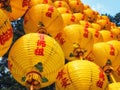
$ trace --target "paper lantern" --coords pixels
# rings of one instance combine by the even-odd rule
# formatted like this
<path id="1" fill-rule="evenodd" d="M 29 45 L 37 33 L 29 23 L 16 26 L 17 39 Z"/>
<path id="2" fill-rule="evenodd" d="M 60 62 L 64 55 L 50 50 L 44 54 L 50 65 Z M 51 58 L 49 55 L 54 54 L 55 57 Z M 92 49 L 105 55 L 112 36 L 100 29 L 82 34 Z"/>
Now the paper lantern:
<path id="1" fill-rule="evenodd" d="M 110 30 L 114 35 L 116 40 L 120 41 L 120 29 L 116 27 L 117 28 L 114 28 Z"/>
<path id="2" fill-rule="evenodd" d="M 42 33 L 49 34 L 49 35 L 54 37 L 56 34 L 57 33 L 61 30 L 62 30 L 64 26 L 63 25 L 63 20 L 61 14 L 59 12 L 54 6 L 46 4 L 38 4 L 34 6 L 29 9 L 24 18 L 24 27 L 25 33 L 37 32 Z"/>
<path id="3" fill-rule="evenodd" d="M 120 82 L 115 83 L 109 84 L 108 90 L 120 90 Z"/>
<path id="4" fill-rule="evenodd" d="M 9 19 L 4 12 L 0 9 L 0 57 L 1 57 L 7 52 L 10 47 L 12 43 L 13 36 L 13 32 L 11 24 L 9 20 Z"/>
<path id="5" fill-rule="evenodd" d="M 95 28 L 95 29 L 100 31 L 101 30 L 101 26 L 99 24 L 95 23 L 91 23 L 91 27 L 94 28 Z"/>
<path id="6" fill-rule="evenodd" d="M 64 22 L 64 26 L 70 25 L 73 24 L 78 24 L 79 22 L 79 21 L 75 15 L 71 13 L 66 13 L 62 14 L 62 17 Z"/>
<path id="7" fill-rule="evenodd" d="M 115 59 L 112 63 L 112 67 L 114 70 L 114 74 L 113 72 L 114 76 L 114 79 L 115 77 L 116 81 L 120 82 L 120 41 L 114 40 L 112 40 L 106 43 L 113 45 L 115 48 L 116 51 L 117 49 L 118 53 Z"/>
<path id="8" fill-rule="evenodd" d="M 30 85 L 33 85 L 33 87 L 38 89 L 39 88 L 45 87 L 55 82 L 56 76 L 59 69 L 63 66 L 65 61 L 64 59 L 64 55 L 62 50 L 60 46 L 54 39 L 47 35 L 35 33 L 31 33 L 23 36 L 15 42 L 10 51 L 8 59 L 8 66 L 11 73 L 16 80 L 21 84 L 27 87 L 30 87 Z"/>
<path id="9" fill-rule="evenodd" d="M 73 12 L 69 9 L 65 7 L 58 7 L 57 10 L 58 10 L 60 14 L 68 13 L 72 13 Z"/>
<path id="10" fill-rule="evenodd" d="M 17 20 L 19 18 L 23 16 L 28 8 L 29 2 L 29 0 L 1 0 L 4 2 L 1 2 L 2 6 L 0 8 L 4 9 L 3 10 L 8 16 L 11 22 L 12 21 Z"/>
<path id="11" fill-rule="evenodd" d="M 91 8 L 87 8 L 89 9 L 84 10 L 84 14 L 87 21 L 92 22 L 90 23 L 96 22 L 97 18 L 97 13 L 93 10 Z"/>
<path id="12" fill-rule="evenodd" d="M 68 62 L 64 67 L 60 69 L 56 78 L 56 83 L 55 81 L 56 86 L 56 90 L 106 90 L 107 84 L 108 86 L 108 81 L 104 72 L 99 66 L 92 62 L 85 60 L 81 60 L 77 59 L 79 60 L 76 59 L 75 61 Z"/>
<path id="13" fill-rule="evenodd" d="M 84 7 L 83 3 L 79 0 L 69 0 L 68 3 L 70 7 L 72 12 L 75 13 L 79 13 L 77 12 L 83 13 Z"/>
<path id="14" fill-rule="evenodd" d="M 53 5 L 52 1 L 50 0 L 30 0 L 29 5 L 29 7 L 32 7 L 38 4 L 48 4 Z"/>
<path id="15" fill-rule="evenodd" d="M 93 42 L 94 43 L 92 34 L 87 28 L 82 26 L 83 25 L 76 24 L 72 24 L 67 26 L 66 26 L 62 32 L 58 34 L 57 35 L 55 38 L 61 45 L 62 48 L 65 54 L 66 59 L 70 61 L 73 60 L 77 59 L 83 57 L 81 58 L 85 58 L 91 51 L 93 46 Z"/>
<path id="16" fill-rule="evenodd" d="M 115 36 L 111 31 L 107 30 L 103 30 L 99 31 L 101 34 L 103 38 L 103 41 L 106 42 L 112 40 L 116 39 L 115 38 Z"/>
<path id="17" fill-rule="evenodd" d="M 101 33 L 97 30 L 93 28 L 88 28 L 88 30 L 92 33 L 94 41 L 94 43 L 103 42 L 103 37 Z"/>
<path id="18" fill-rule="evenodd" d="M 61 7 L 66 7 L 64 8 L 70 9 L 70 8 L 66 1 L 58 1 L 60 0 L 56 1 L 55 0 L 54 5 L 56 8 Z"/>
<path id="19" fill-rule="evenodd" d="M 94 44 L 93 48 L 94 62 L 100 66 L 103 67 L 108 63 L 112 64 L 113 68 L 116 67 L 117 61 L 116 63 L 116 59 L 119 53 L 116 47 L 113 45 L 109 43 L 104 42 L 101 42 Z"/>

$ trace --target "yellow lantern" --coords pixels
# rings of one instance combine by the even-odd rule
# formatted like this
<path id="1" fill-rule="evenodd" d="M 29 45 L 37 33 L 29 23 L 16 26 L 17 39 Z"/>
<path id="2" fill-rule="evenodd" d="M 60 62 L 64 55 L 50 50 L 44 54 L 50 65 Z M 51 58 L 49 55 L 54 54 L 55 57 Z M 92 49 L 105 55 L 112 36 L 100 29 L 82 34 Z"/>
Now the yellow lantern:
<path id="1" fill-rule="evenodd" d="M 120 90 L 120 82 L 115 83 L 109 84 L 108 90 Z"/>
<path id="2" fill-rule="evenodd" d="M 95 44 L 94 44 L 93 48 L 93 52 L 92 50 L 94 57 L 94 61 L 92 62 L 94 62 L 100 66 L 102 67 L 106 66 L 106 63 L 108 63 L 112 64 L 113 69 L 115 66 L 116 68 L 116 64 L 118 63 L 115 63 L 118 55 L 119 53 L 116 47 L 113 45 L 109 43 L 105 42 L 100 42 Z"/>
<path id="3" fill-rule="evenodd" d="M 56 1 L 54 2 L 54 6 L 57 8 L 62 7 L 66 7 L 64 8 L 70 9 L 69 4 L 68 6 L 67 2 L 58 0 L 59 1 Z"/>
<path id="4" fill-rule="evenodd" d="M 79 21 L 80 25 L 81 25 L 87 28 L 90 27 L 91 27 L 91 23 L 85 20 L 81 20 Z"/>
<path id="5" fill-rule="evenodd" d="M 23 36 L 14 43 L 10 51 L 8 59 L 8 66 L 11 73 L 16 80 L 21 84 L 27 87 L 30 87 L 31 85 L 35 88 L 37 89 L 40 88 L 45 87 L 55 82 L 56 76 L 59 69 L 63 66 L 65 61 L 64 59 L 64 55 L 62 50 L 60 46 L 54 39 L 49 36 L 44 34 L 35 33 L 31 33 Z"/>
<path id="6" fill-rule="evenodd" d="M 38 4 L 48 4 L 53 5 L 52 1 L 50 0 L 30 0 L 29 5 L 29 7 L 32 7 Z"/>
<path id="7" fill-rule="evenodd" d="M 91 27 L 94 28 L 95 28 L 95 29 L 100 31 L 101 30 L 101 26 L 99 24 L 95 23 L 91 23 Z"/>
<path id="8" fill-rule="evenodd" d="M 103 30 L 99 31 L 101 34 L 103 38 L 103 41 L 106 42 L 112 40 L 116 39 L 115 38 L 115 36 L 111 31 L 107 30 Z"/>
<path id="9" fill-rule="evenodd" d="M 88 29 L 88 28 L 81 26 L 83 25 L 76 24 L 73 24 L 66 26 L 63 31 L 56 35 L 55 39 L 60 43 L 63 50 L 65 54 L 66 59 L 70 61 L 73 60 L 80 58 L 84 58 L 91 52 L 93 45 L 94 42 L 92 34 Z"/>
<path id="10" fill-rule="evenodd" d="M 92 62 L 85 60 L 81 60 L 77 59 L 74 61 L 69 62 L 65 65 L 64 66 L 64 67 L 60 69 L 56 78 L 56 83 L 55 81 L 56 89 L 57 90 L 106 90 L 108 83 L 107 77 L 106 76 L 104 72 L 99 66 Z"/>
<path id="11" fill-rule="evenodd" d="M 114 49 L 118 51 L 118 52 L 117 56 L 114 61 L 112 65 L 113 69 L 114 69 L 114 73 L 112 74 L 114 74 L 114 78 L 117 79 L 115 80 L 120 82 L 120 46 L 119 48 L 120 44 L 120 41 L 114 40 L 112 40 L 106 43 L 113 45 L 116 49 Z"/>
<path id="12" fill-rule="evenodd" d="M 92 33 L 94 41 L 94 43 L 103 42 L 103 38 L 101 33 L 97 30 L 93 28 L 88 28 L 88 30 Z"/>
<path id="13" fill-rule="evenodd" d="M 58 10 L 60 14 L 68 13 L 72 13 L 73 12 L 69 9 L 65 7 L 58 7 L 57 10 Z"/>
<path id="14" fill-rule="evenodd" d="M 1 57 L 7 52 L 10 47 L 10 46 L 12 43 L 13 36 L 13 32 L 11 24 L 8 17 L 7 16 L 0 8 L 0 57 Z"/>
<path id="15" fill-rule="evenodd" d="M 1 5 L 1 7 L 0 7 L 8 16 L 11 22 L 12 21 L 17 20 L 19 18 L 23 16 L 28 8 L 29 2 L 29 0 L 1 0 L 4 1 L 0 3 Z"/>
<path id="16" fill-rule="evenodd" d="M 87 21 L 92 22 L 90 23 L 96 22 L 97 18 L 97 13 L 93 10 L 91 8 L 87 8 L 89 9 L 84 10 L 85 17 Z"/>
<path id="17" fill-rule="evenodd" d="M 36 32 L 42 33 L 49 34 L 49 35 L 54 37 L 56 34 L 57 33 L 61 30 L 62 30 L 64 26 L 63 25 L 63 20 L 61 14 L 59 12 L 54 6 L 46 4 L 38 4 L 34 6 L 29 9 L 24 18 L 25 22 L 24 20 L 24 27 L 25 33 Z"/>
<path id="18" fill-rule="evenodd" d="M 75 15 L 70 13 L 66 13 L 62 14 L 62 17 L 64 22 L 64 26 L 70 25 L 73 24 L 78 24 L 79 22 L 79 21 Z"/>
<path id="19" fill-rule="evenodd" d="M 115 35 L 115 39 L 119 41 L 120 41 L 120 29 L 116 27 L 116 28 L 111 29 L 111 32 Z"/>
<path id="20" fill-rule="evenodd" d="M 69 4 L 70 7 L 72 12 L 75 13 L 79 13 L 77 12 L 83 13 L 84 7 L 83 3 L 79 0 L 69 0 L 68 4 Z"/>

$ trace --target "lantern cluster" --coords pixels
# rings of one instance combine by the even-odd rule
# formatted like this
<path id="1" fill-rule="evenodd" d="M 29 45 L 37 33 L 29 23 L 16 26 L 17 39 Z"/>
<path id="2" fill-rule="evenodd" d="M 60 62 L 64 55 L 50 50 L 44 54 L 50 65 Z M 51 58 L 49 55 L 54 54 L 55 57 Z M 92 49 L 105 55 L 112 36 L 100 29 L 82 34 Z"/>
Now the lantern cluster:
<path id="1" fill-rule="evenodd" d="M 104 15 L 100 15 L 99 12 L 94 10 L 88 5 L 83 4 L 82 0 L 18 0 L 20 1 L 12 0 L 1 0 L 0 5 L 1 12 L 6 14 L 5 19 L 8 15 L 9 20 L 12 21 L 16 20 L 22 17 L 24 20 L 23 24 L 25 35 L 16 41 L 11 48 L 8 59 L 8 66 L 11 73 L 16 80 L 23 85 L 30 88 L 35 88 L 37 89 L 45 87 L 55 83 L 56 90 L 77 90 L 75 89 L 82 90 L 114 90 L 120 89 L 119 85 L 120 79 L 120 59 L 119 61 L 120 55 L 120 28 L 115 25 L 115 23 L 111 22 L 109 18 Z M 8 19 L 4 20 L 1 14 L 2 19 L 0 23 L 0 48 L 2 52 L 0 50 L 0 56 L 7 52 L 11 44 L 13 35 L 12 34 L 12 30 L 10 25 L 6 25 L 9 23 Z M 65 64 L 65 60 L 68 62 Z"/>

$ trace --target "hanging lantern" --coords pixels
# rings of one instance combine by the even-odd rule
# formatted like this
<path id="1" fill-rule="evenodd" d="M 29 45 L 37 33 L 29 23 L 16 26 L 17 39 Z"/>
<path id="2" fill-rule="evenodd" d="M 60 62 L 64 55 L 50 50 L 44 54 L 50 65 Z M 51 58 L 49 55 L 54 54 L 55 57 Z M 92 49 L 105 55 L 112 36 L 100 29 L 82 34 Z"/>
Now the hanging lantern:
<path id="1" fill-rule="evenodd" d="M 0 57 L 1 57 L 7 52 L 10 47 L 12 43 L 13 36 L 13 32 L 11 24 L 9 20 L 9 19 L 4 12 L 0 9 Z"/>
<path id="2" fill-rule="evenodd" d="M 24 18 L 24 27 L 25 33 L 35 32 L 44 33 L 54 37 L 59 31 L 63 29 L 64 25 L 63 27 L 63 20 L 61 15 L 55 7 L 51 5 L 45 4 L 39 4 L 35 5 L 36 6 L 30 8 L 26 14 Z"/>
<path id="3" fill-rule="evenodd" d="M 120 41 L 114 40 L 112 40 L 106 43 L 113 45 L 116 49 L 114 49 L 118 51 L 118 52 L 117 56 L 114 61 L 113 60 L 112 66 L 114 70 L 114 74 L 113 72 L 114 76 L 114 79 L 115 77 L 116 81 L 120 82 Z"/>
<path id="4" fill-rule="evenodd" d="M 115 35 L 115 39 L 119 41 L 120 41 L 120 29 L 116 27 L 116 28 L 111 29 L 110 31 Z"/>
<path id="5" fill-rule="evenodd" d="M 66 7 L 64 8 L 70 9 L 70 8 L 66 1 L 61 1 L 59 0 L 54 2 L 54 6 L 57 8 L 62 7 Z"/>
<path id="6" fill-rule="evenodd" d="M 66 13 L 62 14 L 62 17 L 64 22 L 64 26 L 70 25 L 73 24 L 78 24 L 79 22 L 79 21 L 75 15 L 71 13 Z"/>
<path id="7" fill-rule="evenodd" d="M 79 0 L 69 0 L 68 3 L 70 7 L 72 12 L 75 13 L 83 13 L 84 8 L 84 4 Z"/>
<path id="8" fill-rule="evenodd" d="M 58 43 L 52 38 L 50 36 L 43 34 L 35 33 L 31 33 L 23 36 L 14 43 L 10 51 L 8 59 L 8 66 L 11 73 L 16 80 L 21 84 L 27 87 L 31 87 L 29 86 L 33 85 L 33 87 L 38 89 L 39 88 L 45 87 L 55 82 L 56 76 L 58 71 L 64 64 L 64 55 L 62 50 Z"/>
<path id="9" fill-rule="evenodd" d="M 93 42 L 94 43 L 92 34 L 88 29 L 88 28 L 81 26 L 83 25 L 76 24 L 72 24 L 67 26 L 66 26 L 62 32 L 58 34 L 57 35 L 55 38 L 61 45 L 61 47 L 62 47 L 65 54 L 66 59 L 72 61 L 70 60 L 74 60 L 83 57 L 81 58 L 85 58 L 87 55 L 88 54 L 91 52 L 93 46 Z"/>
<path id="10" fill-rule="evenodd" d="M 112 40 L 116 39 L 115 38 L 115 36 L 111 31 L 107 30 L 103 30 L 99 31 L 101 34 L 103 38 L 103 41 L 106 42 Z"/>
<path id="11" fill-rule="evenodd" d="M 50 0 L 30 0 L 29 5 L 29 7 L 32 7 L 38 4 L 48 4 L 53 5 L 52 1 Z"/>
<path id="12" fill-rule="evenodd" d="M 108 86 L 108 81 L 106 76 L 104 72 L 99 66 L 92 62 L 85 60 L 78 60 L 80 59 L 73 61 L 67 63 L 64 67 L 60 69 L 56 78 L 55 86 L 56 84 L 56 90 L 106 90 L 107 84 Z"/>
<path id="13" fill-rule="evenodd" d="M 113 67 L 113 69 L 116 65 L 117 64 L 113 62 L 116 62 L 116 59 L 119 53 L 116 47 L 113 45 L 109 43 L 104 42 L 100 42 L 95 44 L 94 44 L 93 48 L 94 62 L 97 64 L 102 67 L 106 66 L 107 63 L 110 63 Z"/>
<path id="14" fill-rule="evenodd" d="M 7 14 L 11 22 L 12 21 L 17 20 L 19 18 L 23 16 L 28 8 L 29 2 L 29 0 L 3 0 L 0 2 L 1 6 L 0 8 Z"/>
<path id="15" fill-rule="evenodd" d="M 103 42 L 103 38 L 101 33 L 97 30 L 93 28 L 88 28 L 88 30 L 92 33 L 94 41 L 94 43 Z"/>
<path id="16" fill-rule="evenodd" d="M 120 90 L 120 82 L 115 83 L 109 84 L 108 90 Z"/>
<path id="17" fill-rule="evenodd" d="M 69 9 L 65 7 L 58 7 L 57 10 L 58 10 L 60 14 L 68 13 L 72 13 L 73 12 Z"/>
<path id="18" fill-rule="evenodd" d="M 91 8 L 87 8 L 89 9 L 84 10 L 84 14 L 87 21 L 92 22 L 90 23 L 96 22 L 97 18 L 97 13 L 93 10 Z"/>
<path id="19" fill-rule="evenodd" d="M 91 27 L 94 28 L 95 28 L 95 29 L 100 31 L 101 30 L 101 26 L 99 24 L 95 23 L 91 23 Z"/>

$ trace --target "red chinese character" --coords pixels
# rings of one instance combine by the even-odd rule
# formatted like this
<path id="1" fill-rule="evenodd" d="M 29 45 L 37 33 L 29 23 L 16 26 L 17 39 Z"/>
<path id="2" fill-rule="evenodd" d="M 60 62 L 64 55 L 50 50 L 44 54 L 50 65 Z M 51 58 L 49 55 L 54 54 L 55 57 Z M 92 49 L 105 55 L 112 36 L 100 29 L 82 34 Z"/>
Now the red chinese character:
<path id="1" fill-rule="evenodd" d="M 57 79 L 59 80 L 62 79 L 64 74 L 67 74 L 63 71 L 65 70 L 63 69 L 59 72 L 58 73 L 58 74 L 56 78 Z"/>
<path id="2" fill-rule="evenodd" d="M 28 6 L 30 1 L 31 0 L 23 0 L 22 5 L 22 7 Z"/>
<path id="3" fill-rule="evenodd" d="M 86 38 L 88 38 L 88 29 L 86 28 L 85 27 L 83 36 Z"/>
<path id="4" fill-rule="evenodd" d="M 117 69 L 117 73 L 120 77 L 120 64 L 119 67 Z"/>
<path id="5" fill-rule="evenodd" d="M 115 47 L 114 49 L 113 45 L 109 44 L 110 46 L 110 55 L 115 55 Z"/>
<path id="6" fill-rule="evenodd" d="M 45 5 L 47 2 L 48 4 L 48 0 L 44 0 Z"/>
<path id="7" fill-rule="evenodd" d="M 102 88 L 103 84 L 103 83 L 104 82 L 99 80 L 96 84 L 98 87 Z"/>
<path id="8" fill-rule="evenodd" d="M 66 42 L 62 36 L 62 33 L 58 33 L 55 37 L 56 40 L 59 40 L 60 44 L 62 45 Z"/>
<path id="9" fill-rule="evenodd" d="M 8 67 L 11 71 L 13 65 L 12 64 L 9 59 L 8 62 Z"/>
<path id="10" fill-rule="evenodd" d="M 48 12 L 46 12 L 46 16 L 48 17 L 52 17 L 52 12 L 54 12 L 54 8 L 55 7 L 51 6 L 48 8 Z"/>
<path id="11" fill-rule="evenodd" d="M 37 46 L 47 47 L 46 46 L 46 45 L 45 41 L 39 40 L 38 39 Z"/>
<path id="12" fill-rule="evenodd" d="M 37 47 L 35 50 L 35 55 L 44 56 L 44 49 L 42 48 Z"/>
<path id="13" fill-rule="evenodd" d="M 71 84 L 69 83 L 68 82 L 69 78 L 68 80 L 65 76 L 65 78 L 63 78 L 61 82 L 62 86 L 62 87 L 67 88 L 65 87 Z"/>
<path id="14" fill-rule="evenodd" d="M 97 30 L 96 29 L 94 36 L 98 38 L 99 35 L 99 31 Z"/>
<path id="15" fill-rule="evenodd" d="M 51 12 L 47 12 L 46 15 L 48 17 L 52 17 L 52 13 Z"/>
<path id="16" fill-rule="evenodd" d="M 61 7 L 62 5 L 62 1 L 60 1 L 59 0 L 58 7 Z"/>
<path id="17" fill-rule="evenodd" d="M 75 22 L 75 17 L 76 16 L 72 15 L 70 20 L 73 22 Z"/>

